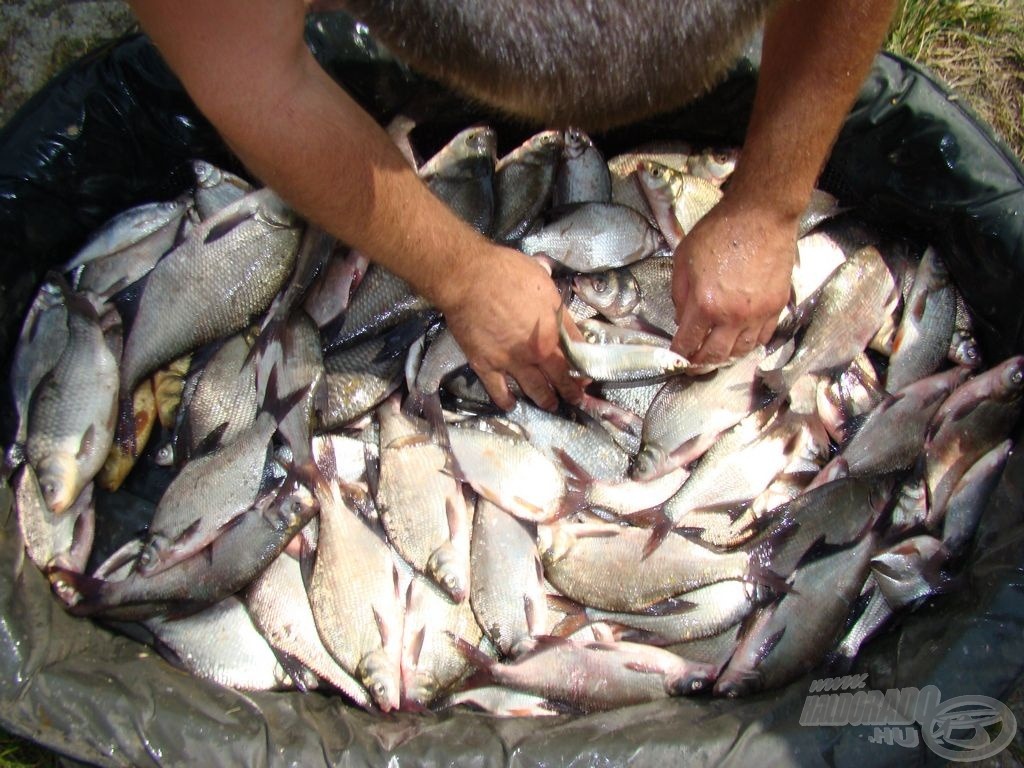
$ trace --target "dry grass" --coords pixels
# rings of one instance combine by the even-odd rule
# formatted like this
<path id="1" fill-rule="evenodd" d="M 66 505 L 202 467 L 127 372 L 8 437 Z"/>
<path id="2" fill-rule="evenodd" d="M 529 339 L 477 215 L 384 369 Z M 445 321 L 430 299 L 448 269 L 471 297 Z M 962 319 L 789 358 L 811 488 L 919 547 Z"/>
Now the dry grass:
<path id="1" fill-rule="evenodd" d="M 1024 157 L 1024 2 L 1020 0 L 901 0 L 887 44 L 888 49 L 928 66 L 993 127 L 1019 157 Z"/>

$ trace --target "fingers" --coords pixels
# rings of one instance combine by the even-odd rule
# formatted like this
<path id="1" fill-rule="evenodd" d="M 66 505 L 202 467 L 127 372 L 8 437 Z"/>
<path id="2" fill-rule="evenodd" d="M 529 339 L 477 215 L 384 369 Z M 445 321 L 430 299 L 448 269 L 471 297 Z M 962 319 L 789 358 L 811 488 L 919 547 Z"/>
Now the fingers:
<path id="1" fill-rule="evenodd" d="M 557 406 L 558 400 L 553 387 L 539 367 L 528 367 L 519 370 L 513 375 L 525 394 L 539 407 L 546 410 L 554 410 Z"/>
<path id="2" fill-rule="evenodd" d="M 501 372 L 495 371 L 481 371 L 475 369 L 488 394 L 497 406 L 502 409 L 507 411 L 512 409 L 515 404 L 515 398 L 510 392 L 506 378 Z"/>
<path id="3" fill-rule="evenodd" d="M 726 361 L 730 356 L 739 336 L 739 330 L 734 327 L 722 325 L 714 328 L 694 356 L 689 359 L 694 363 L 716 363 Z"/>

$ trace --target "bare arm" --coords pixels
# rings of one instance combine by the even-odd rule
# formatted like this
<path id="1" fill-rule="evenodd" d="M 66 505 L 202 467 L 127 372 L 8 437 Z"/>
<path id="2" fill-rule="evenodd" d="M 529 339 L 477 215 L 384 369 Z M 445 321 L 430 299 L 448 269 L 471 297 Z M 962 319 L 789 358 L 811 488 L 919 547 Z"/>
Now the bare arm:
<path id="1" fill-rule="evenodd" d="M 201 110 L 248 167 L 308 219 L 402 277 L 443 312 L 469 360 L 496 402 L 506 408 L 513 404 L 504 377 L 510 374 L 537 404 L 553 408 L 556 392 L 570 399 L 579 399 L 579 385 L 571 379 L 560 348 L 555 317 L 560 298 L 543 270 L 522 254 L 493 244 L 460 220 L 424 186 L 380 127 L 318 66 L 303 41 L 304 4 L 299 0 L 219 0 L 213 4 L 194 0 L 131 0 L 136 14 Z"/>
<path id="2" fill-rule="evenodd" d="M 673 291 L 680 326 L 672 346 L 695 362 L 718 361 L 748 352 L 757 342 L 766 342 L 774 331 L 778 314 L 788 299 L 798 223 L 824 162 L 885 34 L 896 0 L 782 0 L 767 22 L 761 68 L 751 121 L 739 165 L 721 202 L 677 247 Z"/>

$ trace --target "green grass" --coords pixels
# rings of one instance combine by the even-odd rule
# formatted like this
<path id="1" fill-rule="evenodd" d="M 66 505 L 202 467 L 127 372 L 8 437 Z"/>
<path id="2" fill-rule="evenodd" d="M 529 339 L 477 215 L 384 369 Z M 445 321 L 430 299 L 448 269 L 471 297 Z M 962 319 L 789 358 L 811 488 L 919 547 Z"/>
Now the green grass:
<path id="1" fill-rule="evenodd" d="M 56 768 L 57 760 L 54 754 L 29 742 L 0 730 L 0 768 Z"/>
<path id="2" fill-rule="evenodd" d="M 940 77 L 1006 140 L 1018 157 L 1024 157 L 1024 2 L 1020 0 L 901 0 L 886 46 L 890 50 L 925 64 Z"/>

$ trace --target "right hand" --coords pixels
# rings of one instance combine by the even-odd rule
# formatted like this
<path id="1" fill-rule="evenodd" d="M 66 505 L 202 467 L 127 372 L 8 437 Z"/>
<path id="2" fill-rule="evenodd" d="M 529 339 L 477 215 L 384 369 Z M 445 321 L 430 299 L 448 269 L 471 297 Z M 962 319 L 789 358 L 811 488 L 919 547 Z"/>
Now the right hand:
<path id="1" fill-rule="evenodd" d="M 583 394 L 582 383 L 570 377 L 568 362 L 560 345 L 557 321 L 561 299 L 551 278 L 541 266 L 527 256 L 512 249 L 495 246 L 492 252 L 476 256 L 459 275 L 454 276 L 444 299 L 439 305 L 454 336 L 495 404 L 508 411 L 515 405 L 515 398 L 509 389 L 507 377 L 513 378 L 524 393 L 540 407 L 549 410 L 556 408 L 559 396 L 573 403 L 578 403 Z M 582 341 L 581 334 L 564 311 L 563 320 L 571 337 Z"/>

